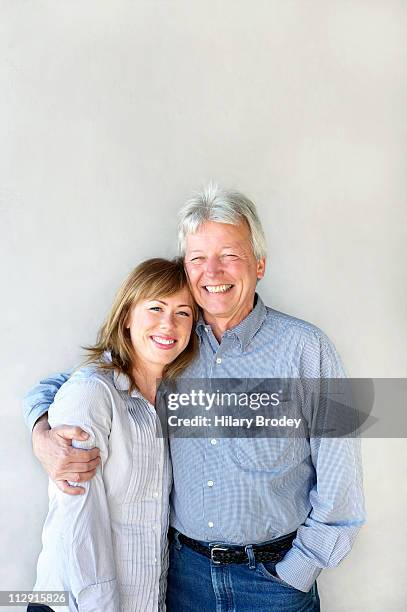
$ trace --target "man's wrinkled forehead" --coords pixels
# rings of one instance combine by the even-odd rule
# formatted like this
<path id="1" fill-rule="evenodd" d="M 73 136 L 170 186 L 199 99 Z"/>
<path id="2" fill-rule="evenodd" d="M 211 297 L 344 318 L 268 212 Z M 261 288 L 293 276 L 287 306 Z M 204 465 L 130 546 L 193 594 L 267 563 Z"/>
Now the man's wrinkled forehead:
<path id="1" fill-rule="evenodd" d="M 202 224 L 194 232 L 186 233 L 186 253 L 191 254 L 197 251 L 204 252 L 207 250 L 219 250 L 231 248 L 241 250 L 253 250 L 250 237 L 250 231 L 246 221 L 242 220 L 239 224 L 229 224 L 213 221 L 208 221 Z"/>

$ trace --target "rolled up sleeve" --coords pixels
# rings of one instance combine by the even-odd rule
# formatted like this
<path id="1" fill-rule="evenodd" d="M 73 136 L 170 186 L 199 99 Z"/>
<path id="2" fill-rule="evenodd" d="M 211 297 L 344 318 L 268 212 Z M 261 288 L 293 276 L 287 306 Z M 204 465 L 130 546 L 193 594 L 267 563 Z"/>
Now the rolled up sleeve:
<path id="1" fill-rule="evenodd" d="M 49 407 L 52 403 L 56 394 L 60 388 L 69 378 L 70 372 L 54 375 L 41 381 L 27 392 L 23 400 L 23 414 L 26 425 L 32 430 L 37 420 L 48 411 Z"/>

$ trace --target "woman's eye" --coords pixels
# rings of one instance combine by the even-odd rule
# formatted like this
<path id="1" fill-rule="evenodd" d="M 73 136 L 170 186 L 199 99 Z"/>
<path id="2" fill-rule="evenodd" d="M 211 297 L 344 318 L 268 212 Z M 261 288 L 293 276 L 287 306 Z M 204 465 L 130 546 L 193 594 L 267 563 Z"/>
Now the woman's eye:
<path id="1" fill-rule="evenodd" d="M 190 313 L 185 311 L 180 311 L 177 313 L 183 316 L 189 317 L 190 315 Z"/>
<path id="2" fill-rule="evenodd" d="M 161 309 L 161 307 L 157 306 L 152 306 L 154 307 L 150 307 L 149 310 L 158 311 L 162 310 Z"/>

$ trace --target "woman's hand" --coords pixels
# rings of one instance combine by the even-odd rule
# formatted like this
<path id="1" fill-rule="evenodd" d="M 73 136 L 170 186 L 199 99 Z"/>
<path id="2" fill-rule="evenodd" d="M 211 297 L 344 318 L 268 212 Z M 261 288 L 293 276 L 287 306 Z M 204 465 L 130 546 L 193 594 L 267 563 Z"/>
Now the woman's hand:
<path id="1" fill-rule="evenodd" d="M 84 482 L 89 480 L 93 477 L 100 462 L 99 449 L 83 450 L 72 447 L 72 439 L 84 441 L 90 436 L 79 427 L 63 425 L 50 429 L 46 413 L 36 423 L 33 429 L 32 440 L 34 453 L 50 477 L 56 484 L 61 491 L 71 495 L 79 495 L 85 492 L 85 488 L 70 485 L 68 481 L 75 482 Z"/>

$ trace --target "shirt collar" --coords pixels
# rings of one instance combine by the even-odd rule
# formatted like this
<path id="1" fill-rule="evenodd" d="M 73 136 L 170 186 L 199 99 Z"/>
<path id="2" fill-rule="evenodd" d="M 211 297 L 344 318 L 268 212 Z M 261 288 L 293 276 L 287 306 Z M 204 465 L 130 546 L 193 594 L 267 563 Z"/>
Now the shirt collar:
<path id="1" fill-rule="evenodd" d="M 266 308 L 260 296 L 256 292 L 255 297 L 255 306 L 248 316 L 232 329 L 226 331 L 224 335 L 235 335 L 238 339 L 241 345 L 242 350 L 245 350 L 263 323 L 265 319 L 267 312 Z M 202 339 L 205 331 L 205 329 L 212 327 L 206 323 L 201 312 L 201 314 L 196 326 L 196 331 L 199 337 Z"/>
<path id="2" fill-rule="evenodd" d="M 120 391 L 124 391 L 128 392 L 130 386 L 130 382 L 128 377 L 126 374 L 115 369 L 113 373 L 113 380 L 115 388 Z M 131 391 L 130 396 L 133 397 L 142 399 L 145 402 L 149 403 L 148 401 L 141 393 L 137 388 L 136 388 Z"/>
<path id="3" fill-rule="evenodd" d="M 125 374 L 115 369 L 113 374 L 113 378 L 114 384 L 116 389 L 120 391 L 128 391 L 130 386 L 130 382 L 128 376 Z"/>
<path id="4" fill-rule="evenodd" d="M 130 381 L 128 376 L 124 373 L 114 368 L 113 373 L 113 383 L 116 389 L 120 391 L 124 391 L 128 392 L 130 385 Z M 131 397 L 138 397 L 146 401 L 138 389 L 134 389 L 131 393 Z M 111 361 L 111 355 L 110 351 L 104 351 L 103 357 L 105 361 Z"/>

